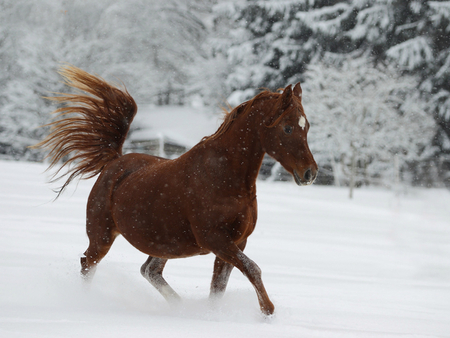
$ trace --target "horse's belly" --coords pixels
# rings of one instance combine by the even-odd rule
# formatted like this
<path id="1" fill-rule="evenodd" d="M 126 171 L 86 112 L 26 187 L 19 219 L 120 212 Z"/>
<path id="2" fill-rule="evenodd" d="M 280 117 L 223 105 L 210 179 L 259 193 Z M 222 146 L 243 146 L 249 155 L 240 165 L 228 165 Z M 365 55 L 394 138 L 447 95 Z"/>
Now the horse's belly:
<path id="1" fill-rule="evenodd" d="M 169 210 L 166 214 L 158 215 L 150 214 L 147 212 L 140 212 L 136 209 L 127 211 L 117 209 L 114 215 L 118 229 L 128 242 L 141 251 L 151 256 L 165 258 L 179 258 L 208 253 L 208 251 L 202 250 L 198 245 L 188 223 L 180 217 L 174 217 Z"/>

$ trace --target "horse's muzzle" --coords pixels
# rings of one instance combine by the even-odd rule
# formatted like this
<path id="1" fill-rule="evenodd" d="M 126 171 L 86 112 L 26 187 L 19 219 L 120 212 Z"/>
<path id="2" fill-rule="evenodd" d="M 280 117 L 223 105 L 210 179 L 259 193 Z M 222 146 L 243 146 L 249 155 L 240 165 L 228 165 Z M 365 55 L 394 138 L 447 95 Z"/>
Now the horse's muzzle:
<path id="1" fill-rule="evenodd" d="M 318 169 L 312 168 L 307 168 L 301 177 L 297 170 L 294 170 L 293 173 L 294 179 L 297 185 L 302 186 L 307 185 L 311 185 L 315 180 L 317 176 Z"/>

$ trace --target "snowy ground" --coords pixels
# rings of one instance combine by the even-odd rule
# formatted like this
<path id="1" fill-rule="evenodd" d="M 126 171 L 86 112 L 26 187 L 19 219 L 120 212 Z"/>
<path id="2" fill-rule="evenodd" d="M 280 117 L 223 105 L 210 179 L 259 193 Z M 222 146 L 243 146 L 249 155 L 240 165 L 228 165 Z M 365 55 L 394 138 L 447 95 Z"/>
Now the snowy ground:
<path id="1" fill-rule="evenodd" d="M 412 190 L 398 197 L 392 192 L 374 189 L 357 191 L 354 201 L 347 200 L 347 190 L 327 187 L 298 187 L 292 183 L 259 183 L 258 190 L 260 219 L 255 232 L 250 238 L 246 252 L 262 269 L 264 282 L 276 309 L 276 316 L 269 321 L 260 316 L 255 292 L 249 282 L 237 271 L 233 272 L 225 298 L 214 306 L 207 300 L 214 256 L 207 256 L 169 261 L 165 273 L 168 280 L 184 299 L 181 305 L 172 308 L 140 275 L 139 268 L 146 258 L 120 237 L 100 266 L 90 288 L 83 287 L 79 274 L 79 257 L 88 245 L 84 230 L 85 204 L 92 181 L 82 181 L 75 191 L 68 192 L 52 204 L 53 194 L 45 183 L 44 166 L 37 164 L 0 161 L 0 337 L 300 337 L 450 337 L 450 192 L 445 190 Z"/>

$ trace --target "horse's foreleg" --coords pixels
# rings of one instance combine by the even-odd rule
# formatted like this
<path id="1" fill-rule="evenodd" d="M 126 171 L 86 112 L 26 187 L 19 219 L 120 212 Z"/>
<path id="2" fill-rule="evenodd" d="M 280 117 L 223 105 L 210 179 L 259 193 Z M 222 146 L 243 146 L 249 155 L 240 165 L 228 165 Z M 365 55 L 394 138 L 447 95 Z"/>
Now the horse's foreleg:
<path id="1" fill-rule="evenodd" d="M 226 289 L 227 284 L 232 270 L 234 266 L 226 262 L 217 256 L 215 259 L 213 273 L 210 290 L 210 298 L 218 298 L 222 297 Z"/>
<path id="2" fill-rule="evenodd" d="M 256 291 L 261 310 L 266 315 L 271 315 L 274 311 L 274 306 L 268 296 L 262 281 L 261 275 L 261 271 L 257 264 L 247 257 L 234 242 L 229 239 L 227 234 L 217 229 L 209 232 L 204 239 L 203 246 L 207 247 L 218 257 L 222 260 L 236 267 L 247 277 L 254 287 Z"/>
<path id="3" fill-rule="evenodd" d="M 167 301 L 171 302 L 178 301 L 182 298 L 173 290 L 163 277 L 162 274 L 164 268 L 167 261 L 167 259 L 164 259 L 150 256 L 147 260 L 142 266 L 140 271 L 144 278 L 146 278 L 161 294 Z"/>
<path id="4" fill-rule="evenodd" d="M 234 266 L 231 264 L 226 262 L 220 258 L 216 257 L 214 264 L 213 276 L 212 277 L 210 292 L 210 298 L 218 298 L 222 297 L 226 289 L 230 275 Z M 244 250 L 247 241 L 245 241 L 238 245 L 239 249 Z"/>

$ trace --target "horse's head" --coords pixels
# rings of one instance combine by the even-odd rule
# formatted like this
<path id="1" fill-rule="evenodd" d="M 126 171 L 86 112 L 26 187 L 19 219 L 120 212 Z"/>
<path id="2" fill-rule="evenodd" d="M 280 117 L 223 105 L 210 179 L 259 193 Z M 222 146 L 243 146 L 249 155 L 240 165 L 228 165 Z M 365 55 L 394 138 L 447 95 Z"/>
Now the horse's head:
<path id="1" fill-rule="evenodd" d="M 293 175 L 295 182 L 299 185 L 308 185 L 313 183 L 317 175 L 318 167 L 308 146 L 307 139 L 307 134 L 310 126 L 303 109 L 302 102 L 302 91 L 299 82 L 292 88 L 291 84 L 285 88 L 282 94 L 274 95 L 264 106 L 268 111 L 264 111 L 264 130 L 262 133 L 262 144 L 264 149 L 268 154 L 279 162 L 287 171 Z"/>

